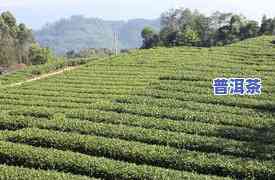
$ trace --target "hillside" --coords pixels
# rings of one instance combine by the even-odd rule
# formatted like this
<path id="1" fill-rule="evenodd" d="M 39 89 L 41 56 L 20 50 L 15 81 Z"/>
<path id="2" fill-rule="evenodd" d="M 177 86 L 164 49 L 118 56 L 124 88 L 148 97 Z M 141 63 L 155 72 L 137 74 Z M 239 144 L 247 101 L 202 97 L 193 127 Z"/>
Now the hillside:
<path id="1" fill-rule="evenodd" d="M 158 30 L 160 29 L 160 20 L 155 20 L 135 19 L 127 21 L 106 21 L 101 19 L 95 18 L 86 18 L 82 16 L 73 16 L 68 19 L 63 19 L 54 23 L 46 25 L 45 27 L 40 30 L 35 32 L 35 37 L 38 42 L 43 46 L 52 48 L 56 53 L 61 54 L 66 52 L 70 50 L 79 50 L 85 48 L 112 48 L 113 34 L 116 31 L 119 35 L 119 40 L 118 44 L 120 49 L 127 48 L 135 48 L 140 47 L 142 43 L 142 39 L 140 35 L 142 29 L 146 26 L 148 26 Z"/>
<path id="2" fill-rule="evenodd" d="M 2 130 L 0 134 L 0 156 L 1 160 L 0 177 L 12 180 L 19 176 L 23 179 L 85 179 L 97 178 L 104 179 L 146 179 L 165 180 L 170 179 L 177 180 L 188 179 L 192 180 L 219 179 L 275 179 L 275 94 L 275 45 L 270 42 L 275 38 L 268 35 L 224 47 L 204 48 L 181 47 L 175 48 L 161 48 L 146 50 L 138 50 L 130 54 L 99 60 L 83 65 L 79 68 L 69 72 L 33 82 L 24 84 L 18 87 L 0 89 L 0 126 Z M 218 97 L 213 95 L 212 88 L 212 80 L 218 77 L 258 77 L 262 79 L 264 88 L 261 96 L 234 96 Z"/>

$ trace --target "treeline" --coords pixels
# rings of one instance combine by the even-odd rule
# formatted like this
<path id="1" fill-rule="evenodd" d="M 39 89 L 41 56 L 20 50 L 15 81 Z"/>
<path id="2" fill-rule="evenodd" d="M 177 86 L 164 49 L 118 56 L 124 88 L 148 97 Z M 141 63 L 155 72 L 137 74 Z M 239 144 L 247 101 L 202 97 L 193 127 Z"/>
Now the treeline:
<path id="1" fill-rule="evenodd" d="M 82 49 L 78 51 L 72 50 L 71 50 L 67 52 L 65 57 L 69 59 L 78 58 L 87 58 L 96 57 L 109 56 L 113 54 L 113 53 L 110 49 L 106 48 L 84 48 L 86 49 Z"/>
<path id="2" fill-rule="evenodd" d="M 142 48 L 151 48 L 157 46 L 165 46 L 169 47 L 174 46 L 196 46 L 205 47 L 216 46 L 220 46 L 240 41 L 245 39 L 254 37 L 262 35 L 270 35 L 275 34 L 275 19 L 268 18 L 264 16 L 260 25 L 257 21 L 249 20 L 245 17 L 241 15 L 237 15 L 232 13 L 224 13 L 216 12 L 208 17 L 200 13 L 196 10 L 192 11 L 188 9 L 173 9 L 166 12 L 161 15 L 161 22 L 162 28 L 160 32 L 155 32 L 152 28 L 146 27 L 142 31 L 141 35 L 143 39 L 143 43 Z"/>
<path id="3" fill-rule="evenodd" d="M 32 65 L 43 64 L 53 58 L 51 51 L 47 48 L 41 48 L 35 41 L 31 30 L 27 28 L 25 24 L 21 23 L 22 24 L 17 24 L 16 18 L 8 11 L 4 12 L 0 15 L 0 66 L 8 68 L 10 66 L 16 64 L 23 64 Z"/>

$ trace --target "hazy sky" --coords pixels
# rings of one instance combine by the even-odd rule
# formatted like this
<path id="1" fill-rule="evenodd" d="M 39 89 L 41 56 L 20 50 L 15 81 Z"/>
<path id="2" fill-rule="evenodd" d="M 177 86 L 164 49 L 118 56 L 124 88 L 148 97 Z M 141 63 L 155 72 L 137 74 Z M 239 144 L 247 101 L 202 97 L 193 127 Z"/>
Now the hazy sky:
<path id="1" fill-rule="evenodd" d="M 217 10 L 225 12 L 231 12 L 240 13 L 252 19 L 260 20 L 263 14 L 265 14 L 271 17 L 275 17 L 275 0 L 0 0 L 0 12 L 4 10 L 9 10 L 14 13 L 19 21 L 25 23 L 32 28 L 37 29 L 47 22 L 52 22 L 63 17 L 68 17 L 72 15 L 84 15 L 88 17 L 99 17 L 108 20 L 125 20 L 135 18 L 147 18 L 151 19 L 156 18 L 164 11 L 181 6 L 186 8 L 197 9 L 204 13 L 209 14 Z"/>

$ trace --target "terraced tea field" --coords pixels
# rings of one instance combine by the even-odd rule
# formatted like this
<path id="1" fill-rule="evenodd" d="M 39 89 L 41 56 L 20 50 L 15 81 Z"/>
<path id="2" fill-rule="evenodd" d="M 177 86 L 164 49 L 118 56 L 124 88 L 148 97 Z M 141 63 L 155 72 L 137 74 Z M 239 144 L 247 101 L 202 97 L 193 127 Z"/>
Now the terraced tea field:
<path id="1" fill-rule="evenodd" d="M 271 44 L 272 37 L 265 36 L 225 47 L 205 48 L 194 48 L 184 47 L 178 48 L 142 50 L 108 59 L 95 61 L 82 66 L 74 70 L 16 87 L 8 87 L 0 89 L 0 140 L 0 179 L 56 179 L 153 179 L 157 180 L 208 179 L 275 179 L 275 45 Z M 218 77 L 260 77 L 263 81 L 263 91 L 261 96 L 235 96 L 217 97 L 212 94 L 212 80 Z"/>

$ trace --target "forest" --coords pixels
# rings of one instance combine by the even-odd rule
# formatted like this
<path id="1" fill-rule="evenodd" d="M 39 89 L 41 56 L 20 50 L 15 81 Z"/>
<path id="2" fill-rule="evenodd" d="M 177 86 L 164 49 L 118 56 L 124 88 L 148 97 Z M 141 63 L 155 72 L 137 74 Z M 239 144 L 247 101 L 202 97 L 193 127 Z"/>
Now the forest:
<path id="1" fill-rule="evenodd" d="M 18 25 L 16 19 L 13 14 L 7 11 L 8 12 L 3 12 L 0 16 L 0 66 L 3 68 L 8 67 L 14 64 L 20 64 L 33 65 L 44 64 L 48 61 L 52 61 L 53 55 L 49 48 L 44 48 L 40 47 L 38 43 L 35 42 L 32 30 L 27 28 L 25 24 L 21 23 Z"/>
<path id="2" fill-rule="evenodd" d="M 156 31 L 150 27 L 145 27 L 142 32 L 143 42 L 142 48 L 151 48 L 157 46 L 164 46 L 168 47 L 175 46 L 197 46 L 201 47 L 220 46 L 233 43 L 250 38 L 263 35 L 271 35 L 275 34 L 275 18 L 267 18 L 267 16 L 263 16 L 261 24 L 254 20 L 248 20 L 245 16 L 232 13 L 222 13 L 217 11 L 210 16 L 205 15 L 196 10 L 192 11 L 188 9 L 183 8 L 179 9 L 172 9 L 161 14 L 161 28 L 160 32 Z"/>

